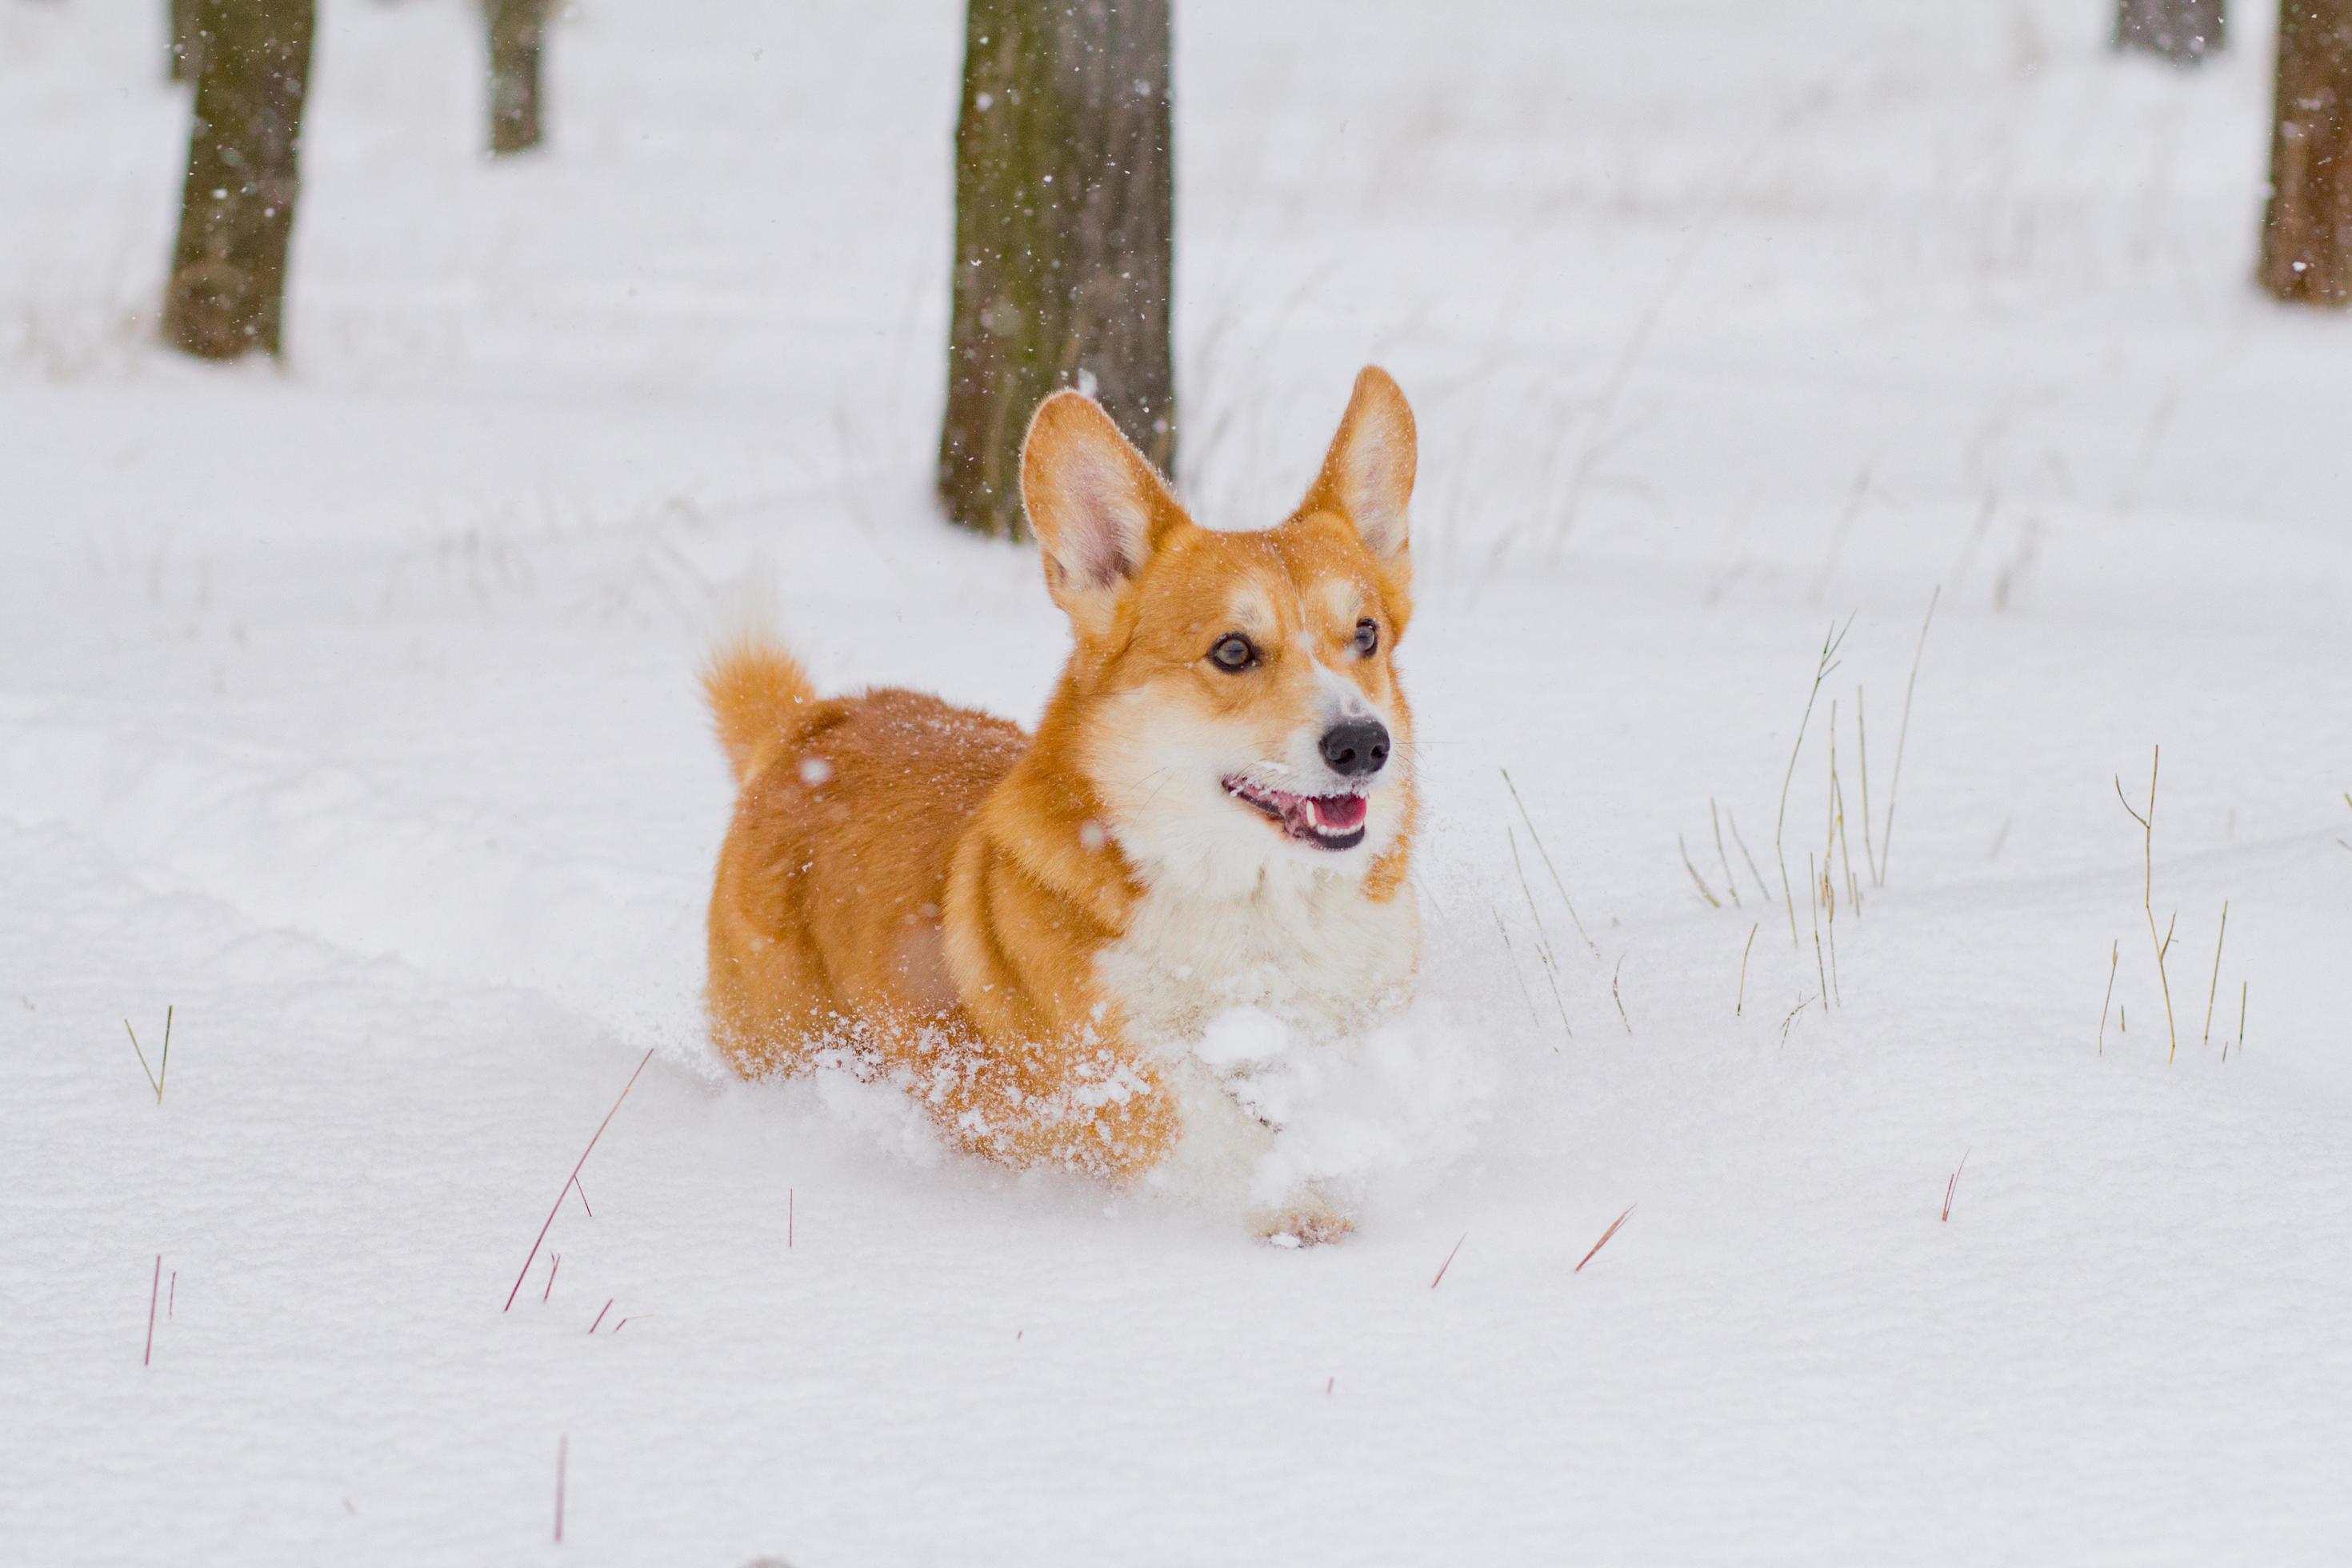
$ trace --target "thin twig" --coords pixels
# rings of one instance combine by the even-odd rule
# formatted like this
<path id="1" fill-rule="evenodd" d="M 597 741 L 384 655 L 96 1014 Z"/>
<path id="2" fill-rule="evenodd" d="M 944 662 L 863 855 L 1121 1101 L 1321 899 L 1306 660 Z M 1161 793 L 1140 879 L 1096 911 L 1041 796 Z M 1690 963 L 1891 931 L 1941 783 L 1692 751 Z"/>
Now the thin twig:
<path id="1" fill-rule="evenodd" d="M 1947 1193 L 1940 1216 L 1941 1221 L 1948 1223 L 1952 1207 L 1958 1182 L 1964 1172 L 1969 1151 L 1964 1151 L 1963 1159 L 1948 1182 Z"/>
<path id="2" fill-rule="evenodd" d="M 161 1281 L 161 1257 L 159 1253 L 155 1259 L 153 1279 L 151 1284 L 151 1300 L 150 1315 L 147 1329 L 145 1350 L 142 1355 L 142 1366 L 152 1365 L 152 1353 L 157 1303 Z"/>
<path id="3" fill-rule="evenodd" d="M 1442 1281 L 1448 1268 L 1466 1239 L 1466 1231 L 1452 1249 L 1433 1279 L 1430 1289 L 1433 1291 Z"/>
<path id="4" fill-rule="evenodd" d="M 1883 887 L 1891 854 L 1892 837 L 1902 763 L 1907 739 L 1907 725 L 1916 678 L 1924 654 L 1924 647 L 1941 592 L 1939 584 L 1931 595 L 1931 600 L 1925 616 L 1908 680 L 1898 731 L 1898 744 L 1889 786 L 1886 826 L 1881 841 L 1878 885 Z"/>
<path id="5" fill-rule="evenodd" d="M 1629 1037 L 1633 1032 L 1629 1019 L 1622 1003 L 1619 986 L 1619 982 L 1623 958 L 1622 953 L 1612 975 L 1611 994 Z"/>

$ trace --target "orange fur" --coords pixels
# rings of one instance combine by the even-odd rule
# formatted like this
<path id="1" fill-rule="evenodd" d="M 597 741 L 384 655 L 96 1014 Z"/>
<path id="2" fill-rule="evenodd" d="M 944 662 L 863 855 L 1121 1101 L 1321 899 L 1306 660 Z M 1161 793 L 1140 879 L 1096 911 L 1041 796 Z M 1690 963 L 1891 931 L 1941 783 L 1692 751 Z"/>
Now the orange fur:
<path id="1" fill-rule="evenodd" d="M 1412 416 L 1391 381 L 1368 368 L 1307 499 L 1285 523 L 1255 534 L 1201 530 L 1090 400 L 1059 393 L 1038 409 L 1023 454 L 1024 500 L 1044 549 L 1048 585 L 1072 621 L 1076 643 L 1033 738 L 1003 721 L 902 689 L 819 699 L 791 656 L 761 642 L 736 643 L 715 658 L 705 687 L 740 790 L 709 907 L 709 1007 L 717 1045 L 746 1076 L 797 1069 L 828 1046 L 846 1046 L 911 1089 L 950 1138 L 987 1156 L 1129 1176 L 1160 1163 L 1184 1130 L 1166 1058 L 1144 1047 L 1139 1000 L 1106 978 L 1105 955 L 1133 933 L 1144 900 L 1255 897 L 1249 875 L 1320 888 L 1340 914 L 1396 900 L 1405 886 L 1415 807 L 1410 773 L 1411 719 L 1389 657 L 1411 614 L 1403 511 L 1413 477 Z M 1343 856 L 1290 843 L 1279 826 L 1202 784 L 1217 764 L 1190 765 L 1191 746 L 1245 759 L 1290 757 L 1335 704 L 1381 715 L 1396 741 L 1398 765 L 1369 790 L 1380 841 Z M 1239 630 L 1263 653 L 1239 675 L 1209 660 L 1217 639 Z M 1163 752 L 1185 763 L 1181 808 L 1164 804 Z M 1363 620 L 1378 625 L 1378 651 L 1364 658 L 1353 641 Z M 1162 981 L 1146 956 L 1144 985 L 1161 1012 Z"/>

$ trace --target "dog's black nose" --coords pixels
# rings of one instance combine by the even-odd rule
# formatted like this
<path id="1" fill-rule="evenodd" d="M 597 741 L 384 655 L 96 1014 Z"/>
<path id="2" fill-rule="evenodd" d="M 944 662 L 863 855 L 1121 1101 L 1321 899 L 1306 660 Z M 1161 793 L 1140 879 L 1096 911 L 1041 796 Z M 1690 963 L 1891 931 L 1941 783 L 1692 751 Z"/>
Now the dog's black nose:
<path id="1" fill-rule="evenodd" d="M 1325 732 L 1320 741 L 1320 752 L 1333 771 L 1344 776 L 1370 775 L 1380 771 L 1387 762 L 1391 742 L 1388 730 L 1377 721 L 1351 721 L 1337 725 Z"/>

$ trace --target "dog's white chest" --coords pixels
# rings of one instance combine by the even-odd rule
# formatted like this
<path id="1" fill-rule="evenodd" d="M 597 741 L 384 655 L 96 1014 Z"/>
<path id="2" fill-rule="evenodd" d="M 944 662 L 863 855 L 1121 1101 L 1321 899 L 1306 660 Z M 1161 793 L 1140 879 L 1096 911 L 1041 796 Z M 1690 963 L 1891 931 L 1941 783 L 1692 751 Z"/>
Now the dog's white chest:
<path id="1" fill-rule="evenodd" d="M 1245 895 L 1212 896 L 1160 886 L 1147 892 L 1135 909 L 1127 931 L 1098 958 L 1098 980 L 1137 1033 L 1164 1040 L 1195 1034 L 1206 1019 L 1231 1007 L 1255 1006 L 1315 1034 L 1335 1034 L 1396 997 L 1412 978 L 1418 953 L 1419 921 L 1409 887 L 1384 902 L 1370 900 L 1354 879 L 1275 867 Z"/>

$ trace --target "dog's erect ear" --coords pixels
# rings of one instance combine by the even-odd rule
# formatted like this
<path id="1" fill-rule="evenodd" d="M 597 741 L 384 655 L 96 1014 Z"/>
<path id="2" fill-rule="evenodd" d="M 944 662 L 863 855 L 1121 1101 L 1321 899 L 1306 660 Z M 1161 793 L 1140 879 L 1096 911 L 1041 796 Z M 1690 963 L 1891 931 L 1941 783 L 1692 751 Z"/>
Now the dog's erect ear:
<path id="1" fill-rule="evenodd" d="M 1409 547 L 1407 510 L 1415 478 L 1417 455 L 1415 422 L 1411 408 L 1394 381 L 1378 366 L 1366 366 L 1358 375 L 1350 399 L 1320 470 L 1301 510 L 1334 510 L 1349 518 L 1368 549 L 1385 561 L 1402 563 Z"/>
<path id="2" fill-rule="evenodd" d="M 1022 453 L 1022 495 L 1029 522 L 1041 543 L 1049 592 L 1082 633 L 1097 634 L 1109 627 L 1119 591 L 1139 572 L 1159 541 L 1183 514 L 1163 480 L 1093 399 L 1066 388 L 1045 399 L 1031 421 Z"/>

